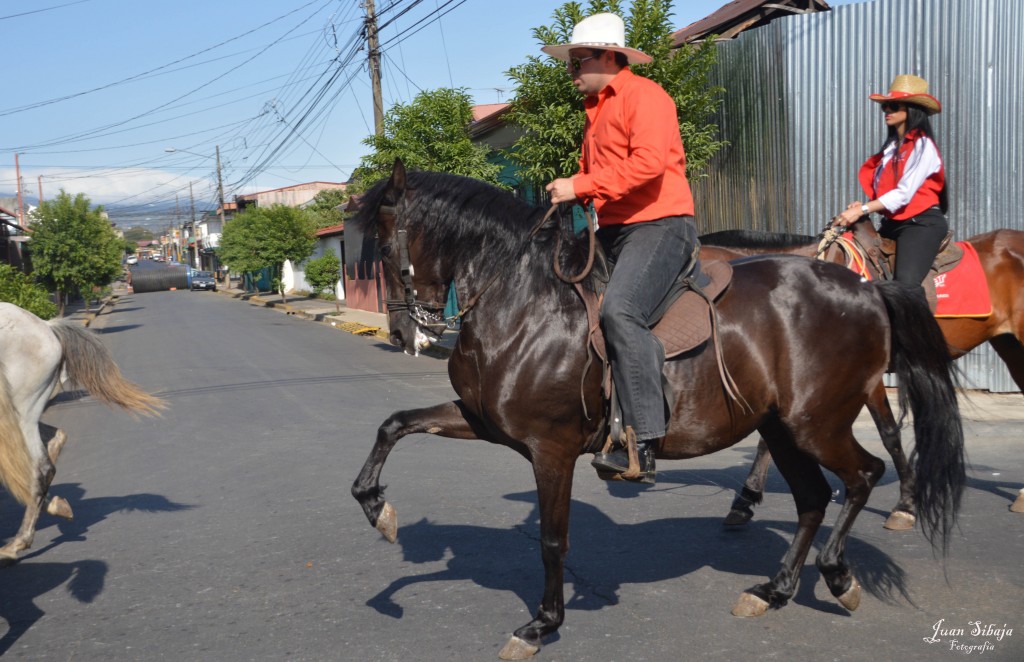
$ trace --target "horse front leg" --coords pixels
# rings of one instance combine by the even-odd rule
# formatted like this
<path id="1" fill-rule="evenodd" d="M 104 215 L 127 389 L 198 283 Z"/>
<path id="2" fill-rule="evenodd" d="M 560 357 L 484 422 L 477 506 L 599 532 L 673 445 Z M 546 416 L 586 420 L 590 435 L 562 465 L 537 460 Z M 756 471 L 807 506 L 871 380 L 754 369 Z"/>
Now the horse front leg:
<path id="1" fill-rule="evenodd" d="M 483 439 L 483 428 L 476 419 L 464 406 L 460 400 L 426 408 L 395 412 L 379 427 L 376 441 L 360 473 L 352 486 L 352 494 L 362 507 L 369 521 L 389 542 L 394 543 L 397 538 L 397 517 L 395 509 L 385 500 L 379 478 L 388 455 L 400 439 L 410 434 L 428 433 L 450 438 L 463 439 Z"/>
<path id="2" fill-rule="evenodd" d="M 753 507 L 762 502 L 767 473 L 772 459 L 765 441 L 762 437 L 758 443 L 756 455 L 747 478 L 741 491 L 736 494 L 729 513 L 723 522 L 724 526 L 738 526 L 747 524 L 753 517 Z"/>
<path id="3" fill-rule="evenodd" d="M 556 631 L 564 620 L 564 561 L 569 547 L 568 538 L 569 516 L 573 475 L 576 457 L 558 448 L 558 452 L 543 452 L 535 454 L 532 459 L 538 491 L 538 504 L 540 515 L 541 553 L 545 574 L 544 592 L 541 605 L 533 620 L 516 630 L 499 653 L 499 657 L 504 660 L 519 660 L 528 658 L 540 650 L 543 637 Z"/>

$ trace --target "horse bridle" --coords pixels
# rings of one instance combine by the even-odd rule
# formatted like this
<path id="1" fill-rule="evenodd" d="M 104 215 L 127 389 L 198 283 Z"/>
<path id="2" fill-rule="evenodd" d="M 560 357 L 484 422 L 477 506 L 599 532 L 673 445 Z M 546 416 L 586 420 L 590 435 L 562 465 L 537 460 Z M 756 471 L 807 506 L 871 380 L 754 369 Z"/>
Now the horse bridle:
<path id="1" fill-rule="evenodd" d="M 445 317 L 442 312 L 446 304 L 435 301 L 424 301 L 416 298 L 417 290 L 413 287 L 412 276 L 413 268 L 409 258 L 408 237 L 407 230 L 400 228 L 396 232 L 399 255 L 399 273 L 403 288 L 403 299 L 385 299 L 389 311 L 407 310 L 410 318 L 425 330 L 439 338 L 446 329 L 454 329 L 460 320 L 474 307 L 481 297 L 500 276 L 500 272 L 495 274 L 467 303 L 457 314 Z M 530 243 L 556 210 L 558 205 L 552 205 L 540 221 L 536 224 L 527 237 L 524 247 Z M 590 233 L 590 253 L 587 266 L 575 280 L 581 280 L 589 271 L 593 261 L 594 235 L 593 223 L 587 222 Z M 401 225 L 397 205 L 379 205 L 378 213 L 390 214 L 395 218 L 396 226 Z M 555 267 L 556 273 L 565 281 L 558 264 L 556 250 Z M 381 245 L 382 249 L 391 245 Z"/>
<path id="2" fill-rule="evenodd" d="M 407 310 L 411 319 L 424 329 L 439 338 L 445 329 L 454 329 L 460 316 L 444 317 L 442 313 L 445 304 L 434 301 L 424 301 L 416 297 L 417 292 L 413 285 L 412 278 L 413 269 L 409 256 L 408 236 L 407 231 L 403 228 L 396 231 L 396 236 L 399 254 L 399 273 L 403 288 L 403 299 L 384 299 L 389 311 Z M 394 216 L 398 225 L 398 206 L 380 205 L 378 212 Z M 382 245 L 381 249 L 390 248 L 390 245 Z"/>

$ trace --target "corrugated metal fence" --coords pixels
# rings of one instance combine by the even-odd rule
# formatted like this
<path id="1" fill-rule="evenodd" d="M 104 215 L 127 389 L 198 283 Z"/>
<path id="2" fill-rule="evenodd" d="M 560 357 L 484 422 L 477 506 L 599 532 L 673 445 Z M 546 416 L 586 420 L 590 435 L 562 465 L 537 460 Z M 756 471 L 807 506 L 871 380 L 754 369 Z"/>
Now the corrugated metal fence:
<path id="1" fill-rule="evenodd" d="M 701 232 L 737 228 L 815 234 L 850 201 L 863 198 L 855 177 L 862 161 L 881 146 L 886 128 L 877 105 L 867 100 L 870 93 L 885 92 L 895 74 L 910 73 L 925 77 L 944 110 L 931 121 L 946 165 L 950 204 L 949 221 L 959 240 L 1004 226 L 1024 230 L 1024 114 L 1020 107 L 1024 91 L 1024 0 L 878 0 L 836 7 L 830 12 L 788 17 L 720 44 L 714 82 L 727 90 L 718 119 L 722 138 L 731 144 L 717 155 L 706 177 L 693 183 Z M 970 386 L 998 391 L 1018 391 L 1000 359 L 985 345 L 958 362 Z"/>

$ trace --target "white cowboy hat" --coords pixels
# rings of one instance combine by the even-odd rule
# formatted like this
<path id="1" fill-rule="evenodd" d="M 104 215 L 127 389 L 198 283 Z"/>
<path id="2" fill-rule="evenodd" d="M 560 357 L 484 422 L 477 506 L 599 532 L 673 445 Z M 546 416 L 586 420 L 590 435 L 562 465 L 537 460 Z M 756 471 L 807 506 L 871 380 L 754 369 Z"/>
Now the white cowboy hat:
<path id="1" fill-rule="evenodd" d="M 896 76 L 891 84 L 887 95 L 873 94 L 869 96 L 870 100 L 880 103 L 892 101 L 913 104 L 920 106 L 929 114 L 941 113 L 941 104 L 936 98 L 928 94 L 928 84 L 926 80 L 917 76 L 904 74 Z"/>
<path id="2" fill-rule="evenodd" d="M 569 61 L 571 49 L 582 48 L 620 52 L 626 55 L 629 64 L 643 64 L 651 62 L 653 58 L 639 50 L 625 47 L 625 28 L 623 20 L 617 15 L 610 13 L 598 13 L 584 19 L 574 26 L 570 44 L 545 45 L 541 48 L 543 52 L 559 60 Z"/>

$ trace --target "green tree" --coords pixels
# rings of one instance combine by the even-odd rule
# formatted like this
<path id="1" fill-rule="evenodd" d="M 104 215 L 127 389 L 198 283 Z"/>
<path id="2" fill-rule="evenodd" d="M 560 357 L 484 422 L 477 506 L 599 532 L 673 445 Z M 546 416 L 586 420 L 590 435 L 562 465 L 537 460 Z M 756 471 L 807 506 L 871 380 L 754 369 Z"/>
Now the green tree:
<path id="1" fill-rule="evenodd" d="M 305 279 L 313 289 L 314 294 L 319 295 L 325 291 L 330 290 L 334 292 L 334 298 L 336 305 L 336 310 L 340 313 L 340 304 L 337 297 L 336 288 L 340 275 L 341 263 L 338 257 L 332 253 L 327 253 L 322 256 L 307 263 L 305 267 Z"/>
<path id="2" fill-rule="evenodd" d="M 626 26 L 626 44 L 653 56 L 653 63 L 630 66 L 634 72 L 658 82 L 676 101 L 682 137 L 687 156 L 687 171 L 690 178 L 698 177 L 709 159 L 724 143 L 717 140 L 718 129 L 710 119 L 720 103 L 724 88 L 709 85 L 708 75 L 717 58 L 712 39 L 699 46 L 686 46 L 673 50 L 671 44 L 671 0 L 634 0 L 628 15 L 623 12 L 619 0 L 591 0 L 585 12 L 579 2 L 567 2 L 553 12 L 553 24 L 533 29 L 533 35 L 539 44 L 570 43 L 573 26 L 587 16 L 601 12 L 612 12 L 623 16 Z M 520 177 L 540 187 L 558 177 L 567 177 L 577 173 L 585 118 L 580 94 L 573 86 L 562 62 L 542 54 L 528 57 L 526 63 L 512 68 L 506 73 L 516 86 L 507 122 L 525 129 L 525 134 L 506 154 L 521 167 Z"/>
<path id="3" fill-rule="evenodd" d="M 9 265 L 0 264 L 0 300 L 11 303 L 31 312 L 43 319 L 49 319 L 56 315 L 58 311 L 57 306 L 50 300 L 48 292 L 19 271 Z"/>
<path id="4" fill-rule="evenodd" d="M 350 196 L 344 189 L 328 189 L 318 192 L 309 205 L 304 208 L 311 216 L 315 228 L 320 229 L 342 224 L 344 219 L 342 212 L 338 208 L 339 206 L 345 204 Z"/>
<path id="5" fill-rule="evenodd" d="M 315 246 L 314 228 L 310 215 L 303 210 L 281 205 L 274 205 L 268 208 L 251 208 L 240 214 L 225 225 L 217 253 L 218 259 L 236 271 L 251 274 L 268 267 L 271 271 L 275 288 L 285 300 L 281 275 L 282 264 L 288 259 L 294 264 L 299 264 L 312 254 Z"/>
<path id="6" fill-rule="evenodd" d="M 92 207 L 88 197 L 80 193 L 73 197 L 62 190 L 54 199 L 41 202 L 30 225 L 32 232 L 30 247 L 35 276 L 49 289 L 57 292 L 59 313 L 64 314 L 69 295 L 77 290 L 88 296 L 94 287 L 108 286 L 120 273 L 124 245 L 103 214 L 102 206 Z"/>
<path id="7" fill-rule="evenodd" d="M 384 134 L 370 136 L 362 142 L 375 150 L 364 158 L 353 177 L 355 192 L 364 190 L 374 183 L 389 176 L 396 158 L 401 158 L 407 167 L 462 175 L 479 179 L 497 185 L 501 166 L 488 162 L 489 147 L 472 143 L 469 134 L 469 126 L 472 121 L 472 101 L 465 89 L 440 88 L 432 91 L 423 91 L 409 104 L 395 104 L 384 117 Z"/>

